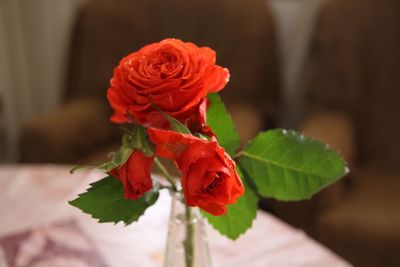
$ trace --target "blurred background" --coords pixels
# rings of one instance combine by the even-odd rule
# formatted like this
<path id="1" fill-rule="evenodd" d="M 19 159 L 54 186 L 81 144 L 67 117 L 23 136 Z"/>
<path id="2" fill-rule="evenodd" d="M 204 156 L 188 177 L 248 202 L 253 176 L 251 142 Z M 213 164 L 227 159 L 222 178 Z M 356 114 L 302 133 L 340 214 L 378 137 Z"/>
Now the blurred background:
<path id="1" fill-rule="evenodd" d="M 279 203 L 265 199 L 260 206 L 293 225 L 302 229 L 356 266 L 400 266 L 400 144 L 398 137 L 400 130 L 400 2 L 396 0 L 190 0 L 0 0 L 0 163 L 63 163 L 70 164 L 99 161 L 118 146 L 121 131 L 108 121 L 111 111 L 106 102 L 105 95 L 113 69 L 121 57 L 148 43 L 155 42 L 167 37 L 175 37 L 217 50 L 217 63 L 230 69 L 232 79 L 222 95 L 236 123 L 243 142 L 254 136 L 258 131 L 278 127 L 294 128 L 329 144 L 340 151 L 349 163 L 352 172 L 338 183 L 317 195 L 311 200 L 298 203 Z"/>

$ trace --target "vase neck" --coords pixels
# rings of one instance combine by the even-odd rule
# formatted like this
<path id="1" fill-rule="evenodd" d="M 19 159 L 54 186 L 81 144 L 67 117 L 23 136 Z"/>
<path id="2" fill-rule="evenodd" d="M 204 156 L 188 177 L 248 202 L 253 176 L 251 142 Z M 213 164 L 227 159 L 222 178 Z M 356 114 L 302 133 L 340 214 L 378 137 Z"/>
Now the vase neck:
<path id="1" fill-rule="evenodd" d="M 175 192 L 171 194 L 172 198 L 171 220 L 173 216 L 175 220 L 180 220 L 182 224 L 183 223 L 187 224 L 188 223 L 194 224 L 195 223 L 199 220 L 203 220 L 198 207 L 191 207 L 187 205 L 184 197 L 182 193 L 180 192 Z"/>
<path id="2" fill-rule="evenodd" d="M 199 210 L 197 207 L 188 207 L 182 193 L 172 193 L 172 202 L 169 226 L 167 246 L 165 257 L 165 262 L 164 267 L 210 267 L 211 263 L 206 236 L 204 222 Z"/>

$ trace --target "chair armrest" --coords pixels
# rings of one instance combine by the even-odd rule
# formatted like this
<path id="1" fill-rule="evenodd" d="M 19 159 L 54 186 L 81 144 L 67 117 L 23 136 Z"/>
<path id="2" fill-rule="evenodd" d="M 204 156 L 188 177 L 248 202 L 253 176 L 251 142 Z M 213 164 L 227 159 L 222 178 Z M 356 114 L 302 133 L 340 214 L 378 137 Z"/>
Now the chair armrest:
<path id="1" fill-rule="evenodd" d="M 21 162 L 29 163 L 36 162 L 69 163 L 77 162 L 80 158 L 85 156 L 92 150 L 96 148 L 112 138 L 114 130 L 108 120 L 109 116 L 109 112 L 106 105 L 102 104 L 101 101 L 93 99 L 82 99 L 70 101 L 54 112 L 35 118 L 23 127 L 20 135 L 19 144 L 19 158 Z"/>

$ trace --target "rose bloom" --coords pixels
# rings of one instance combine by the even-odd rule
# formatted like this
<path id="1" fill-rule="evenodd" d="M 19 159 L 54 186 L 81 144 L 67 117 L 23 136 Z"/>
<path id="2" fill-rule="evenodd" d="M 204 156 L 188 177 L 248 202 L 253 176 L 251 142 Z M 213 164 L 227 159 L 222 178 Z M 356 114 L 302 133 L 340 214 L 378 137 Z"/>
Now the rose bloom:
<path id="1" fill-rule="evenodd" d="M 153 156 L 149 157 L 143 154 L 143 152 L 139 150 L 135 150 L 128 159 L 126 163 L 110 171 L 109 174 L 122 182 L 125 198 L 126 199 L 132 199 L 134 200 L 142 196 L 153 187 L 152 183 L 151 174 L 151 169 L 153 164 L 154 158 Z"/>
<path id="2" fill-rule="evenodd" d="M 146 127 L 168 128 L 168 123 L 164 116 L 158 112 L 158 108 L 182 122 L 187 122 L 190 128 L 195 130 L 200 129 L 205 123 L 207 104 L 206 94 L 220 91 L 225 86 L 229 79 L 229 70 L 216 65 L 216 52 L 207 47 L 198 47 L 192 43 L 186 43 L 176 39 L 166 39 L 160 42 L 148 45 L 122 59 L 119 64 L 114 70 L 114 75 L 106 96 L 115 112 L 110 121 L 117 123 L 127 123 L 133 120 Z"/>
<path id="3" fill-rule="evenodd" d="M 183 192 L 188 206 L 197 206 L 215 216 L 221 215 L 227 212 L 226 205 L 235 203 L 236 199 L 244 193 L 244 188 L 240 178 L 237 173 L 235 163 L 222 147 L 219 146 L 217 142 L 204 140 L 191 135 L 178 133 L 173 131 L 150 128 L 148 131 L 150 139 L 157 146 L 156 155 L 174 160 L 181 172 Z"/>

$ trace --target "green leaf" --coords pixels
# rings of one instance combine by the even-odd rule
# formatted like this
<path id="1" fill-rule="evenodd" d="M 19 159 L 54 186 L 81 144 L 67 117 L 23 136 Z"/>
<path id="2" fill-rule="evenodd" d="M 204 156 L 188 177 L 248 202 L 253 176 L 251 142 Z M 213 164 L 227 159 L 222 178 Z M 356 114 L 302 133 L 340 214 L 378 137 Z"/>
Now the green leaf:
<path id="1" fill-rule="evenodd" d="M 101 164 L 98 166 L 96 167 L 99 169 L 103 169 L 108 172 L 115 168 L 124 164 L 128 159 L 132 153 L 134 149 L 123 145 L 124 146 L 121 146 L 119 150 L 113 154 L 111 161 Z"/>
<path id="2" fill-rule="evenodd" d="M 142 151 L 146 156 L 150 156 L 153 155 L 153 152 L 149 145 L 148 135 L 147 133 L 147 129 L 139 125 L 137 125 L 134 130 L 132 134 L 133 135 L 130 135 L 126 143 L 123 142 L 123 145 L 128 147 L 132 147 L 133 149 L 137 149 Z"/>
<path id="3" fill-rule="evenodd" d="M 149 142 L 147 133 L 147 129 L 137 124 L 133 131 L 128 131 L 128 133 L 123 135 L 122 140 L 122 144 L 120 148 L 116 152 L 112 153 L 112 157 L 110 161 L 103 163 L 99 165 L 78 165 L 74 167 L 69 171 L 72 173 L 79 169 L 88 168 L 95 168 L 104 170 L 107 172 L 124 164 L 125 164 L 134 150 L 137 149 L 143 152 L 147 156 L 153 155 L 153 152 L 149 145 Z"/>
<path id="4" fill-rule="evenodd" d="M 132 153 L 136 149 L 140 150 L 149 157 L 153 153 L 149 146 L 148 141 L 147 130 L 141 126 L 137 125 L 131 134 L 124 134 L 122 140 L 122 145 L 117 152 L 113 153 L 111 161 L 101 164 L 96 168 L 100 169 L 104 169 L 105 171 L 109 171 L 126 163 Z"/>
<path id="5" fill-rule="evenodd" d="M 236 129 L 233 121 L 224 104 L 219 95 L 215 93 L 216 94 L 209 94 L 208 98 L 211 104 L 207 112 L 207 125 L 212 128 L 213 132 L 216 134 L 218 141 L 221 146 L 225 148 L 229 155 L 234 155 L 235 151 L 240 145 L 240 140 L 239 135 Z"/>
<path id="6" fill-rule="evenodd" d="M 165 113 L 164 114 L 168 120 L 171 126 L 172 130 L 176 131 L 177 132 L 187 134 L 191 134 L 191 133 L 187 126 L 181 123 L 181 122 Z"/>
<path id="7" fill-rule="evenodd" d="M 78 170 L 88 168 L 95 168 L 99 169 L 104 170 L 107 172 L 110 171 L 115 168 L 124 164 L 132 153 L 134 149 L 133 148 L 122 145 L 119 149 L 119 150 L 114 153 L 112 153 L 112 157 L 110 161 L 103 163 L 99 165 L 78 165 L 73 167 L 70 171 L 71 174 Z"/>
<path id="8" fill-rule="evenodd" d="M 128 134 L 124 134 L 122 140 L 122 144 L 118 151 L 111 153 L 112 157 L 110 161 L 102 163 L 98 165 L 78 165 L 73 167 L 70 171 L 70 173 L 74 173 L 76 171 L 80 169 L 89 168 L 95 168 L 105 170 L 106 172 L 110 171 L 115 168 L 122 165 L 127 161 L 134 150 L 136 141 L 133 136 Z"/>
<path id="9" fill-rule="evenodd" d="M 294 131 L 289 131 L 279 129 L 261 133 L 247 145 L 241 153 L 240 165 L 244 171 L 252 180 L 260 194 L 265 197 L 270 197 L 285 201 L 293 201 L 307 199 L 320 190 L 339 179 L 347 173 L 347 168 L 343 159 L 333 150 L 326 145 L 306 137 Z"/>
<path id="10" fill-rule="evenodd" d="M 177 132 L 187 134 L 191 134 L 190 130 L 188 129 L 187 125 L 183 124 L 178 120 L 174 118 L 165 112 L 163 111 L 157 106 L 153 103 L 152 103 L 155 108 L 167 119 L 171 126 L 172 130 Z"/>
<path id="11" fill-rule="evenodd" d="M 239 167 L 237 167 L 238 174 L 242 177 L 242 179 L 245 189 L 245 194 L 238 199 L 235 204 L 227 206 L 227 214 L 219 216 L 214 216 L 202 210 L 203 215 L 214 228 L 222 234 L 233 240 L 237 239 L 240 235 L 244 233 L 251 228 L 253 221 L 256 217 L 257 213 L 258 196 L 254 193 L 246 183 L 241 171 Z"/>
<path id="12" fill-rule="evenodd" d="M 127 225 L 138 220 L 140 216 L 144 213 L 147 208 L 155 203 L 159 196 L 158 191 L 150 191 L 140 198 L 136 200 L 127 200 L 124 198 L 123 187 L 120 181 L 110 176 L 105 178 L 92 184 L 90 188 L 84 193 L 79 195 L 79 197 L 69 202 L 71 205 L 80 209 L 84 212 L 99 220 L 99 222 L 112 222 L 117 223 L 121 221 Z"/>

